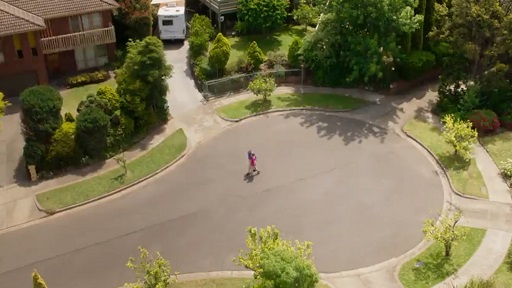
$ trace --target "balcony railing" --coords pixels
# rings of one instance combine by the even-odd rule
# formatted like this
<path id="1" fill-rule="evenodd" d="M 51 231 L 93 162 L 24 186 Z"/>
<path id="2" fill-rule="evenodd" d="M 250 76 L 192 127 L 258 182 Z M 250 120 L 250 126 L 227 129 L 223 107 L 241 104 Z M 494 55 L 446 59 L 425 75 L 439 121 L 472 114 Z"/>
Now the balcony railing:
<path id="1" fill-rule="evenodd" d="M 98 29 L 75 33 L 45 38 L 41 39 L 41 45 L 43 53 L 47 54 L 70 50 L 75 48 L 89 46 L 113 43 L 116 41 L 114 26 L 110 26 L 112 27 Z"/>
<path id="2" fill-rule="evenodd" d="M 238 0 L 200 0 L 206 5 L 216 13 L 221 14 L 219 15 L 235 12 L 237 11 Z"/>

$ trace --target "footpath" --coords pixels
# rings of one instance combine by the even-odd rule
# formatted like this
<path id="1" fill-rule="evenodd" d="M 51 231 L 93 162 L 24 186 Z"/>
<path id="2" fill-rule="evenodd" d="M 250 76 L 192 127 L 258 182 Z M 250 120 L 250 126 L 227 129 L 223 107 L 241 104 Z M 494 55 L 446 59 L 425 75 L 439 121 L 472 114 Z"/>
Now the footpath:
<path id="1" fill-rule="evenodd" d="M 435 287 L 453 287 L 464 283 L 474 276 L 487 277 L 491 276 L 502 262 L 508 250 L 512 237 L 512 201 L 508 187 L 497 173 L 498 169 L 486 151 L 480 147 L 476 147 L 475 157 L 488 189 L 490 200 L 479 200 L 469 199 L 458 196 L 450 190 L 445 177 L 440 177 L 443 183 L 445 198 L 445 208 L 456 207 L 464 211 L 463 225 L 488 229 L 481 245 L 474 255 L 458 272 Z M 385 97 L 372 93 L 353 90 L 292 86 L 282 86 L 277 89 L 275 93 L 308 92 L 324 92 L 348 94 L 375 103 L 342 115 L 366 121 L 388 128 L 405 137 L 400 128 L 410 119 L 418 116 L 429 117 L 429 107 L 437 96 L 436 92 L 431 91 L 427 85 L 406 95 Z M 216 99 L 204 104 L 197 103 L 196 107 L 178 115 L 164 127 L 125 153 L 125 157 L 129 162 L 157 145 L 178 128 L 183 128 L 188 138 L 189 148 L 220 132 L 226 127 L 233 124 L 222 120 L 214 114 L 217 107 L 250 97 L 250 93 L 243 93 L 232 97 Z M 115 160 L 109 160 L 102 164 L 30 186 L 18 186 L 14 185 L 0 189 L 0 229 L 6 229 L 44 217 L 46 215 L 36 209 L 34 202 L 34 194 L 92 177 L 117 167 Z M 402 264 L 424 250 L 430 244 L 424 241 L 404 255 L 373 266 L 361 269 L 336 273 L 321 274 L 322 279 L 334 287 L 349 287 L 353 288 L 366 287 L 393 288 L 402 286 L 398 279 L 398 270 Z M 200 277 L 232 277 L 250 275 L 231 271 L 182 275 L 181 279 L 192 279 Z M 428 153 L 422 150 L 437 169 L 439 175 L 443 175 L 442 171 Z M 412 144 L 421 148 L 411 140 Z"/>

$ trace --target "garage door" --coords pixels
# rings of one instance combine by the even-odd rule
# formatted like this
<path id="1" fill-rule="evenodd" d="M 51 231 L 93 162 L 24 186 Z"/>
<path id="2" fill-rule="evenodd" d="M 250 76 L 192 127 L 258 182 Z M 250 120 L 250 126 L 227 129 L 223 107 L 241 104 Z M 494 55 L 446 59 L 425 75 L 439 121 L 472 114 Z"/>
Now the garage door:
<path id="1" fill-rule="evenodd" d="M 30 72 L 26 72 L 13 75 L 4 76 L 0 76 L 0 92 L 4 93 L 5 97 L 8 98 L 18 97 L 21 92 L 27 88 L 34 86 L 38 84 L 36 71 L 32 71 Z"/>

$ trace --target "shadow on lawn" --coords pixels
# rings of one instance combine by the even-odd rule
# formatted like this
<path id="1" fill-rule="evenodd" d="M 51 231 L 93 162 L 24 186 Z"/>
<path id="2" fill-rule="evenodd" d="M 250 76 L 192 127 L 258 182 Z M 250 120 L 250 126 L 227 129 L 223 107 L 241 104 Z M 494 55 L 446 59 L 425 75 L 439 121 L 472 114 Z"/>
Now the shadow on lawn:
<path id="1" fill-rule="evenodd" d="M 468 170 L 471 163 L 470 159 L 469 161 L 465 159 L 458 155 L 456 155 L 452 153 L 445 153 L 441 155 L 438 155 L 439 159 L 443 164 L 444 167 L 449 170 L 458 171 L 466 171 Z"/>
<path id="2" fill-rule="evenodd" d="M 435 284 L 429 282 L 434 279 L 439 279 L 441 280 L 452 274 L 456 272 L 455 267 L 450 257 L 445 257 L 442 248 L 438 253 L 434 253 L 430 254 L 424 258 L 420 259 L 420 258 L 414 259 L 423 262 L 423 266 L 419 267 L 413 267 L 412 269 L 414 277 L 417 281 L 427 284 Z"/>
<path id="3" fill-rule="evenodd" d="M 269 100 L 257 99 L 253 101 L 252 101 L 244 107 L 252 113 L 250 114 L 258 113 L 270 110 L 272 106 L 272 102 Z"/>

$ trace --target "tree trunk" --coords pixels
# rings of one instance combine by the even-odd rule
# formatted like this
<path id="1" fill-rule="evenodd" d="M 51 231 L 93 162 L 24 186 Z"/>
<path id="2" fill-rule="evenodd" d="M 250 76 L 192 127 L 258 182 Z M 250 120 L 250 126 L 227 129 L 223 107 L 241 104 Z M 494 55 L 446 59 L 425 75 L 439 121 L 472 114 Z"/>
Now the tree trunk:
<path id="1" fill-rule="evenodd" d="M 451 251 L 452 245 L 451 243 L 447 243 L 443 246 L 445 247 L 445 252 L 444 256 L 446 257 L 450 257 L 451 255 Z"/>

